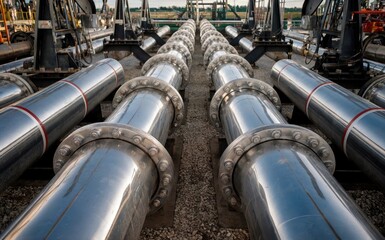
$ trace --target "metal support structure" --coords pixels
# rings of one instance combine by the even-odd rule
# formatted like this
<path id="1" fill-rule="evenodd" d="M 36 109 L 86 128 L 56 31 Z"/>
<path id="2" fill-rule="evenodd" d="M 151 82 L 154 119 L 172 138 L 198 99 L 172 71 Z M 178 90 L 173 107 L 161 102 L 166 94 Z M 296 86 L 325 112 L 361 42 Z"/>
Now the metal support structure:
<path id="1" fill-rule="evenodd" d="M 207 73 L 217 90 L 210 104 L 210 119 L 217 126 L 222 125 L 229 145 L 221 157 L 219 166 L 220 190 L 231 206 L 243 210 L 248 226 L 251 239 L 308 239 L 316 237 L 325 239 L 334 238 L 349 239 L 353 238 L 364 239 L 377 238 L 381 236 L 332 176 L 329 171 L 333 172 L 335 165 L 333 152 L 325 140 L 310 130 L 297 126 L 288 124 L 279 112 L 280 102 L 278 95 L 271 86 L 261 81 L 252 78 L 251 66 L 242 58 L 236 54 L 231 53 L 231 47 L 226 47 L 222 44 L 216 44 L 209 47 L 205 54 L 210 62 L 207 68 Z M 209 23 L 203 20 L 201 26 Z"/>
<path id="2" fill-rule="evenodd" d="M 144 40 L 134 39 L 127 39 L 121 40 L 113 39 L 104 43 L 104 52 L 123 52 L 122 57 L 129 56 L 132 52 L 137 59 L 143 63 L 152 57 L 145 51 L 147 51 L 156 44 L 161 45 L 165 44 L 162 38 L 170 32 L 170 26 L 164 26 L 159 28 L 156 33 L 150 34 L 150 36 Z"/>
<path id="3" fill-rule="evenodd" d="M 263 47 L 259 47 L 259 42 L 253 42 L 248 39 L 241 33 L 239 34 L 237 29 L 231 26 L 227 26 L 225 29 L 226 34 L 232 38 L 230 42 L 231 45 L 240 45 L 244 50 L 249 53 L 244 57 L 249 63 L 253 63 L 257 61 L 261 57 L 265 54 L 274 60 L 280 60 L 286 58 L 291 58 L 292 47 L 293 49 L 292 43 L 284 43 L 287 45 L 283 46 L 282 43 L 278 43 L 273 41 L 269 42 L 269 46 Z M 284 52 L 281 51 L 286 48 Z M 287 55 L 283 54 L 285 51 Z"/>
<path id="4" fill-rule="evenodd" d="M 95 64 L 90 67 L 68 77 L 11 106 L 4 108 L 0 111 L 0 129 L 1 133 L 0 140 L 0 180 L 0 190 L 4 189 L 8 184 L 19 176 L 35 161 L 47 150 L 50 145 L 56 141 L 75 126 L 94 108 L 115 89 L 123 82 L 124 78 L 122 66 L 116 60 L 110 59 L 105 59 Z"/>
<path id="5" fill-rule="evenodd" d="M 32 94 L 37 90 L 33 83 L 30 82 L 24 79 L 20 76 L 10 73 L 0 73 L 0 108 L 2 108 L 18 101 Z"/>
<path id="6" fill-rule="evenodd" d="M 385 141 L 382 134 L 385 127 L 385 109 L 373 104 L 354 94 L 354 93 L 290 60 L 282 60 L 274 65 L 271 73 L 275 86 L 281 90 L 300 110 L 304 112 L 313 123 L 334 143 L 344 152 L 347 157 L 355 162 L 362 170 L 365 173 L 383 187 L 385 187 Z"/>
<path id="7" fill-rule="evenodd" d="M 184 51 L 188 46 L 174 42 L 163 46 L 159 53 L 144 64 L 142 70 L 143 76 L 131 80 L 122 85 L 116 93 L 113 101 L 114 111 L 103 123 L 92 124 L 76 130 L 61 143 L 55 154 L 54 165 L 57 175 L 29 207 L 3 235 L 3 239 L 23 239 L 33 236 L 37 238 L 98 239 L 138 239 L 146 215 L 161 208 L 175 184 L 173 161 L 164 146 L 170 127 L 178 126 L 183 118 L 183 101 L 177 90 L 188 75 L 188 68 L 185 61 L 192 54 Z M 195 28 L 195 24 L 190 20 L 187 24 Z"/>

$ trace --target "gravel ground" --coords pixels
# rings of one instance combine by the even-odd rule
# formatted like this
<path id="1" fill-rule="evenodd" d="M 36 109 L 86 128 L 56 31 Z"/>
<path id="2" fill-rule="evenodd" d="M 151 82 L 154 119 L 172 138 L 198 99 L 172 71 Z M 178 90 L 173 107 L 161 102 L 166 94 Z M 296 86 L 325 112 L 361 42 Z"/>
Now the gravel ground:
<path id="1" fill-rule="evenodd" d="M 223 229 L 218 226 L 218 218 L 213 181 L 213 171 L 210 157 L 209 140 L 213 137 L 223 137 L 223 133 L 217 131 L 209 122 L 207 112 L 209 101 L 209 83 L 202 65 L 202 58 L 199 41 L 196 42 L 190 81 L 186 88 L 185 97 L 188 101 L 187 122 L 172 135 L 181 137 L 184 143 L 177 187 L 177 196 L 174 223 L 173 227 L 157 229 L 144 228 L 141 234 L 141 239 L 248 239 L 247 230 L 237 229 Z M 43 183 L 30 185 L 16 185 L 8 187 L 0 196 L 0 232 L 4 231 L 5 227 L 11 223 L 43 188 Z M 372 190 L 347 191 L 378 229 L 385 235 L 385 198 L 382 192 Z M 270 69 L 275 62 L 264 56 L 256 65 L 255 77 L 271 84 L 270 75 Z M 124 66 L 127 80 L 141 75 L 138 61 L 132 57 L 130 57 L 121 61 Z M 303 64 L 305 58 L 293 55 L 293 59 Z"/>

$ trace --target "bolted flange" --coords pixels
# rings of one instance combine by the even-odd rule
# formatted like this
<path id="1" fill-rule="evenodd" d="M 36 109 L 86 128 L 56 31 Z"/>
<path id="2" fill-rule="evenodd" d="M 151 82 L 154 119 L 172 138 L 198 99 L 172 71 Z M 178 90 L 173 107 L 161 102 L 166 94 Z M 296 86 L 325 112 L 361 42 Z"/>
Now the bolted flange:
<path id="1" fill-rule="evenodd" d="M 331 148 L 325 140 L 317 134 L 303 127 L 286 124 L 275 124 L 254 129 L 240 136 L 231 143 L 226 149 L 220 158 L 219 171 L 218 175 L 220 178 L 219 187 L 225 199 L 234 207 L 238 209 L 242 209 L 242 203 L 233 186 L 233 176 L 234 170 L 238 162 L 242 157 L 246 153 L 251 149 L 263 143 L 284 140 L 291 141 L 295 143 L 303 145 L 307 147 L 317 155 L 331 173 L 333 173 L 335 169 L 335 159 L 334 154 Z M 316 140 L 317 144 L 311 144 L 315 142 Z"/>
<path id="2" fill-rule="evenodd" d="M 264 95 L 273 103 L 276 108 L 280 111 L 281 107 L 281 102 L 278 94 L 273 87 L 266 83 L 260 80 L 249 78 L 242 79 L 238 79 L 227 83 L 217 90 L 214 95 L 211 101 L 209 111 L 211 121 L 216 127 L 220 127 L 221 123 L 219 115 L 221 103 L 225 97 L 234 92 L 240 92 L 243 90 L 248 90 L 255 91 Z"/>
<path id="3" fill-rule="evenodd" d="M 219 57 L 213 60 L 208 66 L 206 72 L 209 77 L 210 77 L 212 83 L 212 73 L 219 67 L 225 64 L 235 64 L 240 66 L 245 69 L 251 78 L 255 75 L 253 69 L 248 61 L 242 57 L 236 54 L 228 54 Z"/>
<path id="4" fill-rule="evenodd" d="M 204 66 L 207 66 L 209 63 L 210 58 L 214 52 L 219 51 L 225 51 L 230 54 L 234 54 L 238 55 L 238 53 L 236 49 L 234 47 L 227 43 L 217 43 L 219 44 L 214 44 L 209 47 L 208 48 L 204 54 L 204 58 L 203 60 Z"/>
<path id="5" fill-rule="evenodd" d="M 184 118 L 184 103 L 182 98 L 178 91 L 174 87 L 167 83 L 156 78 L 147 76 L 140 76 L 129 81 L 122 85 L 117 91 L 114 97 L 113 102 L 113 108 L 116 108 L 122 101 L 124 99 L 128 96 L 133 92 L 139 89 L 148 88 L 160 91 L 161 92 L 170 99 L 174 107 L 174 118 L 172 127 L 171 131 L 180 126 Z"/>
<path id="6" fill-rule="evenodd" d="M 15 84 L 21 89 L 25 96 L 27 96 L 33 94 L 37 89 L 33 84 L 32 82 L 30 83 L 26 80 L 21 77 L 21 76 L 11 73 L 0 73 L 0 80 L 2 81 L 6 81 L 11 82 Z"/>
<path id="7" fill-rule="evenodd" d="M 210 46 L 216 43 L 228 43 L 228 41 L 222 36 L 212 36 L 208 38 L 207 38 L 205 42 L 202 43 L 202 53 L 204 53 L 207 49 Z"/>
<path id="8" fill-rule="evenodd" d="M 172 36 L 183 36 L 187 37 L 194 45 L 195 39 L 195 38 L 194 34 L 187 30 L 182 30 L 184 29 L 180 30 L 179 30 L 175 32 Z"/>
<path id="9" fill-rule="evenodd" d="M 206 24 L 200 27 L 200 38 L 205 32 L 212 31 L 217 31 L 215 27 L 210 23 L 210 24 Z"/>
<path id="10" fill-rule="evenodd" d="M 185 30 L 189 31 L 192 35 L 195 35 L 195 28 L 193 27 L 189 24 L 183 24 L 178 30 L 178 31 Z"/>
<path id="11" fill-rule="evenodd" d="M 166 53 L 173 50 L 177 51 L 182 54 L 185 57 L 186 61 L 186 65 L 187 63 L 188 67 L 191 67 L 192 61 L 192 56 L 188 48 L 183 44 L 179 42 L 170 42 L 172 43 L 167 43 L 160 47 L 157 53 L 159 54 Z"/>
<path id="12" fill-rule="evenodd" d="M 160 62 L 167 63 L 173 66 L 179 71 L 182 73 L 182 85 L 186 85 L 188 81 L 189 77 L 189 69 L 185 62 L 181 59 L 177 57 L 170 54 L 158 54 L 146 61 L 142 68 L 142 75 L 145 75 L 148 71 L 149 70 L 156 65 L 158 65 Z"/>
<path id="13" fill-rule="evenodd" d="M 141 130 L 125 124 L 110 123 L 104 122 L 106 123 L 96 123 L 85 126 L 75 131 L 62 142 L 55 153 L 53 161 L 55 174 L 59 171 L 66 162 L 70 160 L 73 154 L 83 146 L 91 142 L 97 141 L 101 141 L 104 139 L 116 139 L 127 142 L 137 147 L 147 154 L 150 157 L 157 168 L 159 180 L 157 189 L 150 202 L 150 212 L 152 213 L 162 207 L 173 187 L 174 175 L 174 165 L 171 157 L 163 145 L 155 138 L 151 135 Z M 79 143 L 78 139 L 82 139 L 83 140 Z M 64 151 L 67 154 L 63 154 Z"/>
<path id="14" fill-rule="evenodd" d="M 212 36 L 223 36 L 220 32 L 216 31 L 206 31 L 206 33 L 205 31 L 201 37 L 201 43 L 204 43 L 206 39 Z"/>
<path id="15" fill-rule="evenodd" d="M 381 88 L 385 86 L 385 75 L 380 75 L 373 78 L 368 82 L 370 84 L 365 84 L 361 90 L 360 91 L 359 95 L 360 95 L 364 98 L 370 101 L 372 100 L 374 94 L 378 88 Z"/>
<path id="16" fill-rule="evenodd" d="M 194 42 L 193 44 L 194 39 L 190 40 L 188 37 L 181 35 L 173 36 L 175 35 L 171 36 L 168 40 L 167 43 L 170 43 L 175 42 L 175 41 L 184 43 L 188 48 L 191 53 L 195 52 L 194 51 Z"/>

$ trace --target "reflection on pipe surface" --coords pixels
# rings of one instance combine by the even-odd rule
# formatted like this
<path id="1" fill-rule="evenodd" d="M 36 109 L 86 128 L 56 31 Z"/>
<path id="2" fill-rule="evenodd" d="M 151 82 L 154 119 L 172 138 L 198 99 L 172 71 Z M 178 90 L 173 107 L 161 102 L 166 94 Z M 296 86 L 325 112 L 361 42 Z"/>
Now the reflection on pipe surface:
<path id="1" fill-rule="evenodd" d="M 214 56 L 209 47 L 205 54 L 205 58 L 212 59 L 206 70 L 217 90 L 211 102 L 210 109 L 211 121 L 218 126 L 222 125 L 229 145 L 220 159 L 219 169 L 220 189 L 224 197 L 232 207 L 241 209 L 244 213 L 248 226 L 251 239 L 303 239 L 316 238 L 327 239 L 331 238 L 346 239 L 373 239 L 381 237 L 380 233 L 376 230 L 351 199 L 331 175 L 335 168 L 334 155 L 326 141 L 310 130 L 294 125 L 289 125 L 279 112 L 280 102 L 277 94 L 272 87 L 261 81 L 245 76 L 237 79 L 238 73 L 231 74 L 227 83 L 221 80 L 219 72 L 233 64 L 232 71 L 243 71 L 248 74 L 248 65 L 243 63 L 235 54 L 227 52 L 227 56 L 211 58 L 206 55 Z M 218 45 L 215 51 L 223 51 L 224 47 Z M 207 21 L 203 20 L 201 26 L 208 25 Z"/>
<path id="2" fill-rule="evenodd" d="M 30 82 L 17 75 L 9 73 L 0 73 L 0 108 L 2 108 L 13 103 L 26 97 L 34 93 L 36 87 Z"/>
<path id="3" fill-rule="evenodd" d="M 352 160 L 369 176 L 385 187 L 385 140 L 382 133 L 385 126 L 385 111 L 384 109 L 365 100 L 346 89 L 311 71 L 293 61 L 285 60 L 275 64 L 271 73 L 275 86 L 288 96 L 295 105 L 308 116 L 308 118 L 320 128 L 325 134 L 329 138 L 343 151 L 348 158 Z"/>
<path id="4" fill-rule="evenodd" d="M 178 91 L 184 77 L 188 76 L 188 68 L 184 60 L 166 52 L 152 57 L 143 65 L 142 72 L 146 75 L 128 81 L 119 88 L 113 100 L 114 112 L 102 123 L 97 123 L 82 127 L 74 132 L 61 143 L 54 156 L 55 177 L 32 204 L 2 236 L 6 239 L 22 239 L 33 234 L 36 238 L 97 239 L 138 239 L 147 214 L 155 212 L 163 206 L 175 183 L 173 161 L 164 146 L 170 127 L 178 126 L 183 118 L 183 103 Z M 166 79 L 166 74 L 160 74 L 165 78 L 155 78 L 159 75 L 146 74 L 148 69 L 162 68 L 151 73 L 159 73 L 165 65 L 173 66 L 176 74 L 167 75 L 172 79 Z M 195 28 L 194 22 L 188 20 L 188 24 Z"/>
<path id="5" fill-rule="evenodd" d="M 0 156 L 0 189 L 2 189 L 19 176 L 37 159 L 43 154 L 50 145 L 75 126 L 95 107 L 106 97 L 123 82 L 124 78 L 122 65 L 113 59 L 105 59 L 64 79 L 9 107 L 4 108 L 0 112 Z"/>

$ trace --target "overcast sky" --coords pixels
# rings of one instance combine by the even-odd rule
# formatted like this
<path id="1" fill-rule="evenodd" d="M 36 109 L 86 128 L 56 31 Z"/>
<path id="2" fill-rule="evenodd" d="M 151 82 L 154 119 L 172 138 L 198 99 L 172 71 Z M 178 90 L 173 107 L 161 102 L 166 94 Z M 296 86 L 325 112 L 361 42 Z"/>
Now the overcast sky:
<path id="1" fill-rule="evenodd" d="M 150 7 L 171 6 L 185 6 L 186 2 L 186 0 L 149 0 L 149 3 Z M 301 7 L 304 0 L 286 0 L 286 6 L 289 7 L 298 6 L 296 7 Z M 247 5 L 248 0 L 228 0 L 228 3 L 234 5 L 235 2 L 235 5 Z M 136 7 L 140 6 L 142 1 L 140 0 L 128 0 L 130 7 Z M 94 0 L 94 3 L 95 1 L 97 7 L 101 7 L 102 3 L 102 0 Z M 115 0 L 108 0 L 108 4 L 112 7 L 115 6 Z M 207 0 L 204 2 L 214 2 L 212 1 L 207 1 Z"/>

